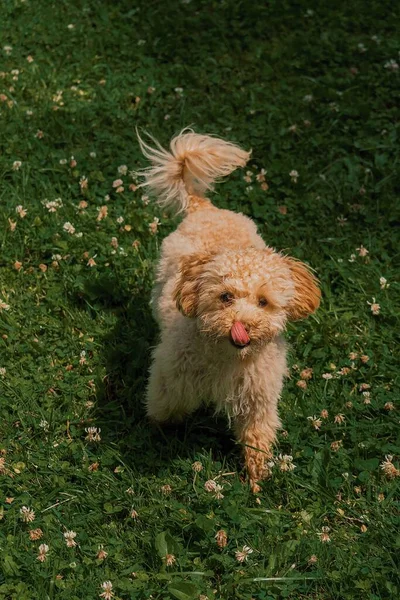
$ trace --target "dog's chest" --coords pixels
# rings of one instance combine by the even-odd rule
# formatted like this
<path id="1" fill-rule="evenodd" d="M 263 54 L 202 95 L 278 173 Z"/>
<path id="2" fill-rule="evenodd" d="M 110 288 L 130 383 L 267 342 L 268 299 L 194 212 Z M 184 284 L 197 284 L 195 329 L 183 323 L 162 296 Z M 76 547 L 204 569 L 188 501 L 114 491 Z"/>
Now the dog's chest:
<path id="1" fill-rule="evenodd" d="M 270 344 L 268 348 L 254 360 L 248 361 L 228 360 L 222 356 L 212 361 L 206 359 L 203 365 L 202 374 L 202 384 L 199 391 L 204 401 L 214 404 L 217 412 L 225 412 L 229 417 L 244 416 L 249 415 L 258 403 L 276 403 L 281 391 L 286 368 L 286 348 L 283 340 L 278 339 L 276 343 Z"/>

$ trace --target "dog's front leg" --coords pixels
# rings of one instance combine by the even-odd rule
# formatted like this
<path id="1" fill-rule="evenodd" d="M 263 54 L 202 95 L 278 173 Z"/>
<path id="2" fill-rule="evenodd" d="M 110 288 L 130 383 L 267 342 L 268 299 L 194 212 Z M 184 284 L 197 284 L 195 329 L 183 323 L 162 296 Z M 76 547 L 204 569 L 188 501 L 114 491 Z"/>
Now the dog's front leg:
<path id="1" fill-rule="evenodd" d="M 243 445 L 245 463 L 249 478 L 252 491 L 257 492 L 261 489 L 257 482 L 269 476 L 269 469 L 267 465 L 272 456 L 272 446 L 276 437 L 276 432 L 280 424 L 279 418 L 277 412 L 276 402 L 269 404 L 264 398 L 252 399 L 251 405 L 251 409 L 247 415 L 237 417 L 235 421 L 235 430 L 238 441 Z"/>
<path id="2" fill-rule="evenodd" d="M 178 352 L 172 350 L 165 343 L 161 343 L 156 349 L 153 355 L 153 362 L 151 366 L 146 398 L 147 414 L 150 419 L 160 423 L 169 421 L 179 422 L 199 407 L 200 403 L 197 380 L 193 372 L 189 370 L 187 357 L 183 355 L 179 358 Z"/>

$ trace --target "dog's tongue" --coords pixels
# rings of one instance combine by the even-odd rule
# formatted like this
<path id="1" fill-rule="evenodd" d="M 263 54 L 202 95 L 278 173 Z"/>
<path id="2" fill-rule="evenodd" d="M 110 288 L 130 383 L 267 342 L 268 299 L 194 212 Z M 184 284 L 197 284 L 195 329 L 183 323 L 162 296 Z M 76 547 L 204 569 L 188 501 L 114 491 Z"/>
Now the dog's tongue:
<path id="1" fill-rule="evenodd" d="M 244 346 L 249 343 L 250 339 L 246 330 L 244 326 L 241 322 L 237 321 L 233 325 L 231 329 L 231 336 L 234 343 L 238 345 Z"/>

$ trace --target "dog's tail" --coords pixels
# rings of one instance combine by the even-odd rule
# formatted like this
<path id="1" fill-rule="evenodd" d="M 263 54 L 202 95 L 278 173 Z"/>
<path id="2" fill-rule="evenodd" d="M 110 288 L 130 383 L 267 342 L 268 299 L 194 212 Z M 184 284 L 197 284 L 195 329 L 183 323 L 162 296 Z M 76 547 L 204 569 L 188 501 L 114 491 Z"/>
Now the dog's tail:
<path id="1" fill-rule="evenodd" d="M 190 195 L 204 197 L 205 192 L 212 189 L 212 184 L 220 178 L 228 175 L 238 167 L 244 167 L 250 156 L 250 152 L 246 152 L 233 143 L 206 135 L 195 134 L 191 129 L 184 129 L 181 133 L 172 139 L 169 151 L 165 150 L 156 139 L 149 136 L 155 146 L 148 145 L 137 133 L 141 149 L 146 158 L 151 162 L 151 166 L 138 172 L 146 180 L 139 187 L 148 187 L 151 192 L 157 193 L 157 201 L 160 206 L 173 209 L 178 213 L 186 210 L 190 202 Z"/>

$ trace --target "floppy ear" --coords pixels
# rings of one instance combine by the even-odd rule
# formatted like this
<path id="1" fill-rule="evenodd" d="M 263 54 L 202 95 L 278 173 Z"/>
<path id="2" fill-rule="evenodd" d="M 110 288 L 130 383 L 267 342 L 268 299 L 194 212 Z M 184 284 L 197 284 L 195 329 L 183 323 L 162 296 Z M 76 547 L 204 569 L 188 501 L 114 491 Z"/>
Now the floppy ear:
<path id="1" fill-rule="evenodd" d="M 286 264 L 290 268 L 292 279 L 294 283 L 295 290 L 293 299 L 289 303 L 287 308 L 289 318 L 293 320 L 297 320 L 305 318 L 316 311 L 320 303 L 321 294 L 316 277 L 311 272 L 307 265 L 292 258 L 285 257 Z"/>
<path id="2" fill-rule="evenodd" d="M 185 316 L 192 317 L 197 317 L 198 296 L 201 280 L 200 278 L 204 270 L 205 265 L 209 262 L 213 254 L 204 252 L 190 255 L 186 257 L 182 260 L 178 279 L 174 292 L 174 298 L 178 308 Z"/>

